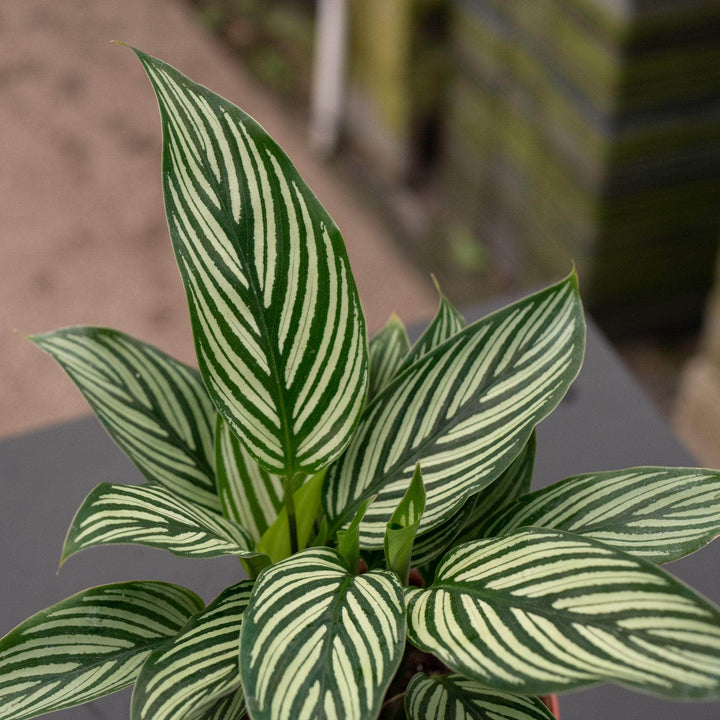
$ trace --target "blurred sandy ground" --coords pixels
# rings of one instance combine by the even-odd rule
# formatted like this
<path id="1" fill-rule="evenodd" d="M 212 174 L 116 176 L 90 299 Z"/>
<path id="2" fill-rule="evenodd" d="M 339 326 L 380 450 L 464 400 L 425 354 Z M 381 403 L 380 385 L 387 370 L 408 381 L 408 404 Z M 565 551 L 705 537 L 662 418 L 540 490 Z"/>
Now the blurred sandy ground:
<path id="1" fill-rule="evenodd" d="M 132 52 L 109 42 L 118 39 L 164 59 L 247 110 L 277 138 L 343 231 L 371 331 L 382 325 L 393 310 L 408 323 L 432 314 L 436 303 L 432 284 L 396 251 L 386 229 L 346 183 L 310 154 L 305 144 L 306 130 L 290 117 L 206 34 L 186 5 L 178 0 L 7 0 L 0 5 L 0 297 L 0 435 L 14 434 L 87 413 L 83 399 L 55 364 L 22 337 L 72 324 L 104 325 L 125 331 L 195 365 L 184 295 L 170 247 L 162 207 L 160 180 L 160 126 L 153 93 Z"/>

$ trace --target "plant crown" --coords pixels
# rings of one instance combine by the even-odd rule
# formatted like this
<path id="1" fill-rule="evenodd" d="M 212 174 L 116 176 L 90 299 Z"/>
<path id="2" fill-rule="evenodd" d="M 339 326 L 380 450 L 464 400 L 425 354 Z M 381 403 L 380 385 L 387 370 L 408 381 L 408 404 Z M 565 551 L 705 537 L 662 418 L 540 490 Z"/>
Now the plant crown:
<path id="1" fill-rule="evenodd" d="M 571 477 L 538 492 L 530 492 L 537 424 L 557 406 L 581 367 L 586 331 L 575 275 L 469 325 L 441 293 L 437 314 L 414 346 L 397 316 L 367 342 L 363 314 L 340 232 L 276 143 L 245 113 L 161 61 L 136 51 L 157 95 L 163 127 L 163 181 L 168 225 L 189 305 L 199 371 L 126 334 L 96 327 L 70 327 L 32 338 L 56 359 L 78 387 L 108 432 L 147 479 L 139 486 L 100 483 L 82 503 L 68 532 L 61 558 L 109 542 L 144 544 L 196 559 L 230 554 L 241 559 L 249 577 L 228 588 L 207 607 L 188 589 L 158 582 L 119 583 L 86 590 L 30 618 L 0 640 L 0 720 L 21 720 L 85 702 L 134 683 L 131 720 L 368 720 L 405 714 L 412 720 L 503 718 L 546 720 L 553 716 L 536 696 L 609 681 L 670 698 L 720 699 L 720 610 L 657 567 L 701 548 L 720 532 L 720 473 L 709 470 L 643 467 Z M 405 675 L 409 657 L 421 651 L 434 672 Z"/>

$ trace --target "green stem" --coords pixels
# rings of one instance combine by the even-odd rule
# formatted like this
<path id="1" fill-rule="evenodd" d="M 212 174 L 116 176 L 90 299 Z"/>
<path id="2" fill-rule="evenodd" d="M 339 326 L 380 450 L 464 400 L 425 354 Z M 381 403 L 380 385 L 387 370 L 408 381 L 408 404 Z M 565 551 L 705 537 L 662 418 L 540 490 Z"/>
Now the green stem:
<path id="1" fill-rule="evenodd" d="M 296 517 L 293 489 L 293 475 L 286 475 L 283 483 L 285 504 L 287 515 L 289 532 L 291 555 L 297 554 L 299 548 L 298 541 Z"/>

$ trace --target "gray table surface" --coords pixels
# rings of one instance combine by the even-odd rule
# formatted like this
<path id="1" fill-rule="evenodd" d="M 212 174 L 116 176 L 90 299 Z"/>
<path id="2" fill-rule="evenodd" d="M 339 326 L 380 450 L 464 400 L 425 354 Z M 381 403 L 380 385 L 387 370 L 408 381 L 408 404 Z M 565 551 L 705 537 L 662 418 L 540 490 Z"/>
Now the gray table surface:
<path id="1" fill-rule="evenodd" d="M 70 559 L 58 575 L 57 566 L 64 535 L 75 511 L 88 492 L 99 482 L 140 482 L 141 477 L 92 418 L 88 418 L 0 442 L 0 579 L 0 636 L 33 613 L 86 587 L 123 580 L 157 579 L 189 586 L 208 601 L 241 576 L 241 567 L 235 559 L 183 560 L 167 553 L 138 547 L 116 546 L 88 550 Z M 535 488 L 574 474 L 642 465 L 695 466 L 599 333 L 590 327 L 585 365 L 577 381 L 558 409 L 539 426 Z M 608 685 L 561 696 L 562 720 L 677 720 L 719 720 L 720 703 L 681 703 L 665 701 Z M 668 567 L 671 572 L 715 602 L 720 603 L 719 547 L 711 546 Z M 56 720 L 122 719 L 128 717 L 129 690 L 53 715 Z"/>

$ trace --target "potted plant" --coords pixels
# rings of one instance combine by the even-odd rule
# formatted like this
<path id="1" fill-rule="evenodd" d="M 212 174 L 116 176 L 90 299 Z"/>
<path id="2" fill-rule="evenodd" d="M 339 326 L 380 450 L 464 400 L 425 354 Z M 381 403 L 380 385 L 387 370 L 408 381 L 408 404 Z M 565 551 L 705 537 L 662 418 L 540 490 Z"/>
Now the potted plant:
<path id="1" fill-rule="evenodd" d="M 480 718 L 547 719 L 554 717 L 538 696 L 607 681 L 672 698 L 720 699 L 720 610 L 657 567 L 704 546 L 720 532 L 720 473 L 709 470 L 646 467 L 571 477 L 539 492 L 529 492 L 535 449 L 534 426 L 557 406 L 581 367 L 586 329 L 574 274 L 469 326 L 441 293 L 438 313 L 413 347 L 396 316 L 367 344 L 363 314 L 339 231 L 282 151 L 252 118 L 161 61 L 136 51 L 158 97 L 164 135 L 163 176 L 168 224 L 190 307 L 199 371 L 138 340 L 104 328 L 72 327 L 32 338 L 71 376 L 107 430 L 148 480 L 140 486 L 100 484 L 79 507 L 62 550 L 63 561 L 80 550 L 109 543 L 140 543 L 190 557 L 238 556 L 249 577 L 229 587 L 206 608 L 191 590 L 162 582 L 125 582 L 85 590 L 29 618 L 0 641 L 0 720 L 21 720 L 88 701 L 133 683 L 132 720 L 201 720 L 407 717 L 413 720 Z"/>

